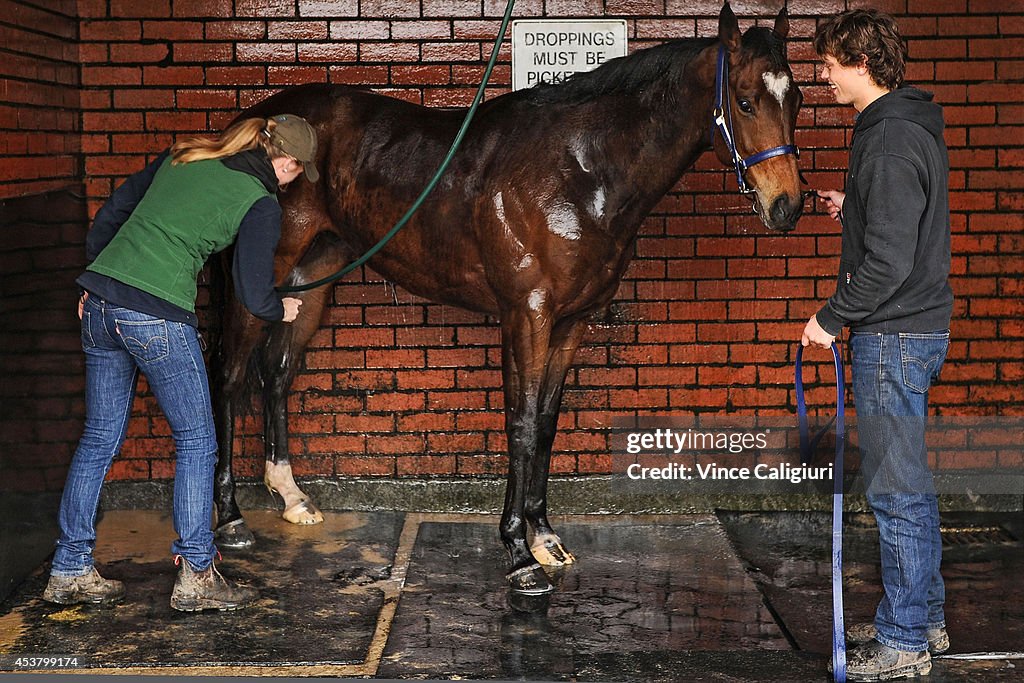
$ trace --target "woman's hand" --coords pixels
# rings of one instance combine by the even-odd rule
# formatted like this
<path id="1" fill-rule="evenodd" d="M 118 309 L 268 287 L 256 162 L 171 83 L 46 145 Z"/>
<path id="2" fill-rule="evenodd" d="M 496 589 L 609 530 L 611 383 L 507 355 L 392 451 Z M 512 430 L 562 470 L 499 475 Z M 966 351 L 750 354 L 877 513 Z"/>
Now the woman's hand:
<path id="1" fill-rule="evenodd" d="M 302 302 L 300 299 L 291 297 L 285 297 L 281 299 L 285 310 L 283 322 L 288 323 L 293 322 L 297 317 Z"/>
<path id="2" fill-rule="evenodd" d="M 840 216 L 845 198 L 845 193 L 837 190 L 827 190 L 823 191 L 819 190 L 816 193 L 818 197 L 824 199 L 825 207 L 830 216 L 835 220 L 840 220 Z"/>
<path id="3" fill-rule="evenodd" d="M 78 301 L 78 316 L 80 320 L 83 318 L 83 313 L 84 305 L 88 298 L 88 292 L 83 292 L 80 297 Z"/>

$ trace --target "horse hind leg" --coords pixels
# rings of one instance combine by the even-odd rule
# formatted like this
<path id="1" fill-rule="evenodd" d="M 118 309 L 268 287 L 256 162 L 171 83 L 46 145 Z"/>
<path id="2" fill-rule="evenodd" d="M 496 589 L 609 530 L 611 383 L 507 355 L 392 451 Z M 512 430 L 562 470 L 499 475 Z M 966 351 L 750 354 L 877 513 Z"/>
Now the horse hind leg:
<path id="1" fill-rule="evenodd" d="M 291 323 L 275 325 L 259 356 L 264 385 L 264 428 L 266 457 L 264 482 L 269 492 L 282 498 L 284 506 L 282 517 L 289 522 L 302 525 L 318 524 L 324 521 L 323 515 L 308 495 L 299 488 L 294 479 L 290 462 L 287 416 L 287 403 L 288 393 L 300 364 L 304 349 L 318 328 L 331 291 L 331 287 L 321 287 L 292 295 L 303 301 L 297 320 Z M 344 253 L 335 237 L 326 232 L 317 237 L 287 279 L 290 284 L 313 281 L 329 275 L 341 266 Z"/>
<path id="2" fill-rule="evenodd" d="M 547 487 L 552 447 L 556 435 L 565 379 L 586 328 L 585 321 L 564 321 L 557 325 L 552 337 L 544 380 L 541 388 L 537 430 L 537 449 L 533 460 L 529 465 L 529 475 L 525 506 L 525 516 L 533 533 L 530 548 L 532 555 L 542 566 L 561 567 L 575 562 L 575 558 L 552 528 L 547 517 Z"/>
<path id="3" fill-rule="evenodd" d="M 308 496 L 299 488 L 294 479 L 288 453 L 287 394 L 294 377 L 297 361 L 292 360 L 305 344 L 298 343 L 299 349 L 287 342 L 284 353 L 272 354 L 278 363 L 265 381 L 263 398 L 264 405 L 266 461 L 264 475 L 264 483 L 272 497 L 279 496 L 282 500 L 284 508 L 282 518 L 294 524 L 307 525 L 322 523 L 324 518 L 322 513 Z M 268 344 L 268 351 L 276 348 Z"/>
<path id="4" fill-rule="evenodd" d="M 246 390 L 249 362 L 253 350 L 263 336 L 262 327 L 257 321 L 242 310 L 241 305 L 232 299 L 229 303 L 221 300 L 215 308 L 222 312 L 222 327 L 213 339 L 213 352 L 211 358 L 211 393 L 219 452 L 215 475 L 215 502 L 217 517 L 217 526 L 214 533 L 217 546 L 224 549 L 244 549 L 254 546 L 255 538 L 241 514 L 235 498 L 235 485 L 232 469 L 235 418 L 240 401 L 251 394 Z"/>

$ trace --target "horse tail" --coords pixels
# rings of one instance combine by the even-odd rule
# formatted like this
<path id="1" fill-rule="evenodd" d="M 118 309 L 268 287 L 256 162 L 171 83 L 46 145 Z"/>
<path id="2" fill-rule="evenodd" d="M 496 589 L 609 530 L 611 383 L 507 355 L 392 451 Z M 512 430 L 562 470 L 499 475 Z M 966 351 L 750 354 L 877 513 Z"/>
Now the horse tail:
<path id="1" fill-rule="evenodd" d="M 226 275 L 224 271 L 225 264 L 223 254 L 217 254 L 210 261 L 207 268 L 208 276 L 207 293 L 208 297 L 206 333 L 207 345 L 206 349 L 210 380 L 212 391 L 215 383 L 219 389 L 223 385 L 224 351 L 223 347 L 226 294 Z"/>
<path id="2" fill-rule="evenodd" d="M 229 248 L 211 258 L 209 268 L 207 335 L 207 356 L 212 397 L 214 401 L 229 401 L 230 413 L 255 415 L 255 407 L 252 398 L 262 389 L 263 383 L 257 360 L 259 344 L 249 350 L 246 358 L 234 358 L 227 342 L 228 335 L 237 331 L 230 329 L 229 307 L 233 294 L 233 284 L 231 270 L 233 248 Z"/>

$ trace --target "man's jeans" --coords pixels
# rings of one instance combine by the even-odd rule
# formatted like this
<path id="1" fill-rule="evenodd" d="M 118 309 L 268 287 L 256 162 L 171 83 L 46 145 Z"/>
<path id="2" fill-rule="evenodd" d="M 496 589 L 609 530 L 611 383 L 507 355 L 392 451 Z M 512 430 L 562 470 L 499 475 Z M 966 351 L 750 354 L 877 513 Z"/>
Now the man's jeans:
<path id="1" fill-rule="evenodd" d="M 877 641 L 904 652 L 927 650 L 926 628 L 944 627 L 944 584 L 940 573 L 941 541 L 937 500 L 927 457 L 925 438 L 929 386 L 938 376 L 949 346 L 949 331 L 931 333 L 901 333 L 895 334 L 851 333 L 852 372 L 858 434 L 868 501 L 874 511 L 880 534 L 882 579 L 885 594 L 876 611 Z"/>
<path id="2" fill-rule="evenodd" d="M 174 527 L 180 538 L 172 544 L 172 553 L 183 556 L 199 572 L 209 566 L 216 553 L 211 526 L 214 470 L 217 458 L 217 447 L 207 375 L 196 329 L 188 325 L 165 320 L 111 304 L 91 295 L 85 304 L 82 321 L 82 343 L 86 358 L 86 418 L 84 432 L 74 455 L 63 493 L 59 516 L 61 531 L 50 573 L 56 576 L 77 576 L 89 572 L 93 564 L 92 551 L 95 545 L 95 521 L 102 483 L 124 441 L 139 373 L 141 369 L 171 428 L 177 451 L 173 509 Z"/>

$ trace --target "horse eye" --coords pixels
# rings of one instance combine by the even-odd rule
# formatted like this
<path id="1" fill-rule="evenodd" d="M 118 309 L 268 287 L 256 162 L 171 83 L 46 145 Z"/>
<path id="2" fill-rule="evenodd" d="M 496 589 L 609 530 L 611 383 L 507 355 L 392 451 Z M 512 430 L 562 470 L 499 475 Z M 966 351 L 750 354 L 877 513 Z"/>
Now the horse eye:
<path id="1" fill-rule="evenodd" d="M 745 99 L 739 99 L 738 104 L 740 108 L 744 113 L 751 114 L 753 113 L 753 108 L 749 100 Z"/>

